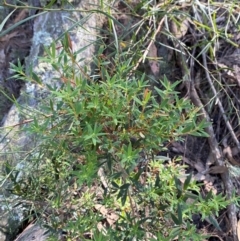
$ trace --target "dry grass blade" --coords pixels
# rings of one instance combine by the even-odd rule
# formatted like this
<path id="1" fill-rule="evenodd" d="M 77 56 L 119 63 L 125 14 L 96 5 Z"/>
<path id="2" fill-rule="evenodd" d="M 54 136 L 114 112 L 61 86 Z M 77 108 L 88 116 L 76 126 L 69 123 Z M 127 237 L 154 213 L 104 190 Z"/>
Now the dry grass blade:
<path id="1" fill-rule="evenodd" d="M 160 22 L 157 29 L 154 34 L 148 45 L 148 46 L 144 52 L 143 56 L 139 59 L 137 63 L 133 69 L 134 72 L 138 67 L 141 62 L 144 62 L 150 50 L 152 45 L 153 45 L 157 35 L 159 31 L 160 31 L 165 20 L 165 16 Z"/>

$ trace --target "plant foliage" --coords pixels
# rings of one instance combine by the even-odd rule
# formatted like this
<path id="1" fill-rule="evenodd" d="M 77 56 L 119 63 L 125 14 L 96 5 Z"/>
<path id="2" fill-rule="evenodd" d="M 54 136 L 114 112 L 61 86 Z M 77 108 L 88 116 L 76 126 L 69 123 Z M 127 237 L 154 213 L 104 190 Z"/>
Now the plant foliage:
<path id="1" fill-rule="evenodd" d="M 203 236 L 197 231 L 192 219 L 193 214 L 201 214 L 202 220 L 214 218 L 228 203 L 223 196 L 210 193 L 205 197 L 200 193 L 200 187 L 192 178 L 191 174 L 187 174 L 186 169 L 177 158 L 172 160 L 160 154 L 166 150 L 166 144 L 175 141 L 181 141 L 186 135 L 207 136 L 205 129 L 209 123 L 199 121 L 198 109 L 186 98 L 181 98 L 176 89 L 180 81 L 172 83 L 165 77 L 153 86 L 143 72 L 133 71 L 138 55 L 141 51 L 139 45 L 135 46 L 136 55 L 129 57 L 132 53 L 118 48 L 112 55 L 111 59 L 105 58 L 104 52 L 106 47 L 102 42 L 94 59 L 97 74 L 90 74 L 77 62 L 78 53 L 73 52 L 69 34 L 66 33 L 60 44 L 54 41 L 50 47 L 45 48 L 45 56 L 41 60 L 51 65 L 58 75 L 55 80 L 57 85 L 46 86 L 35 72 L 30 70 L 30 75 L 26 75 L 20 63 L 16 66 L 12 66 L 15 72 L 15 77 L 41 85 L 49 93 L 31 122 L 22 129 L 37 136 L 38 145 L 27 157 L 31 171 L 26 171 L 26 175 L 16 182 L 14 174 L 8 176 L 13 182 L 13 192 L 32 202 L 36 212 L 41 214 L 48 226 L 56 230 L 60 229 L 66 231 L 69 240 L 135 240 L 203 240 Z M 114 28 L 113 20 L 109 18 L 109 24 Z M 9 175 L 12 166 L 7 166 Z M 47 6 L 51 7 L 54 0 Z"/>

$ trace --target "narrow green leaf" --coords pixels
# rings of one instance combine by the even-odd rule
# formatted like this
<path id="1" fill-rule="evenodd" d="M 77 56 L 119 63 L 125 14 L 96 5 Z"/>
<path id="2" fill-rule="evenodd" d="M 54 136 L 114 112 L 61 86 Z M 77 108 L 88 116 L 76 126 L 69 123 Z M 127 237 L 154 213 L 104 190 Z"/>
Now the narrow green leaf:
<path id="1" fill-rule="evenodd" d="M 7 29 L 3 31 L 0 33 L 0 37 L 4 36 L 5 35 L 10 32 L 10 31 L 14 29 L 23 23 L 31 19 L 36 17 L 47 13 L 47 11 L 43 11 L 45 12 L 41 12 L 35 15 L 33 15 L 18 22 L 12 25 Z"/>
<path id="2" fill-rule="evenodd" d="M 217 221 L 215 217 L 211 216 L 210 216 L 207 218 L 210 223 L 217 229 L 220 231 L 222 231 L 221 227 L 220 227 L 218 222 Z"/>
<path id="3" fill-rule="evenodd" d="M 52 5 L 56 2 L 58 1 L 56 0 L 51 0 L 50 3 L 49 3 L 43 8 L 47 9 L 51 7 L 52 7 Z"/>
<path id="4" fill-rule="evenodd" d="M 42 85 L 42 82 L 36 73 L 32 72 L 32 77 L 34 81 L 41 85 Z"/>
<path id="5" fill-rule="evenodd" d="M 126 198 L 127 200 L 128 189 L 130 185 L 129 183 L 125 183 L 127 184 L 123 184 L 120 188 L 120 190 L 118 194 L 117 199 L 119 199 L 120 197 L 123 206 L 124 204 L 125 206 Z"/>
<path id="6" fill-rule="evenodd" d="M 182 195 L 182 184 L 180 180 L 175 176 L 174 177 L 175 182 L 175 186 L 177 189 L 177 198 L 180 198 Z"/>
<path id="7" fill-rule="evenodd" d="M 160 186 L 160 178 L 158 174 L 156 174 L 155 187 L 155 188 L 159 188 Z"/>
<path id="8" fill-rule="evenodd" d="M 83 109 L 83 103 L 81 102 L 77 102 L 75 103 L 74 104 L 75 114 L 77 115 L 81 114 L 81 113 Z"/>
<path id="9" fill-rule="evenodd" d="M 138 98 L 134 96 L 133 99 L 135 101 L 140 105 L 143 105 L 142 101 Z"/>
<path id="10" fill-rule="evenodd" d="M 192 173 L 190 173 L 187 177 L 184 183 L 183 188 L 184 190 L 188 190 L 187 189 L 190 183 L 192 177 Z"/>
<path id="11" fill-rule="evenodd" d="M 175 215 L 171 214 L 172 219 L 176 225 L 180 225 L 181 224 L 178 219 Z"/>
<path id="12" fill-rule="evenodd" d="M 206 201 L 209 201 L 213 196 L 212 190 L 210 190 L 205 198 Z"/>
<path id="13" fill-rule="evenodd" d="M 8 162 L 5 164 L 5 171 L 8 176 L 11 171 L 12 173 L 12 168 Z"/>
<path id="14" fill-rule="evenodd" d="M 134 175 L 132 179 L 135 181 L 137 181 L 141 175 L 144 171 L 144 169 L 140 168 L 139 168 L 137 173 Z"/>
<path id="15" fill-rule="evenodd" d="M 179 179 L 175 176 L 174 175 L 175 185 L 177 189 L 178 190 L 182 192 L 182 184 L 180 180 L 181 179 Z"/>
<path id="16" fill-rule="evenodd" d="M 178 211 L 178 217 L 179 225 L 181 225 L 183 221 L 182 218 L 182 208 L 180 204 L 178 204 L 177 213 Z"/>
<path id="17" fill-rule="evenodd" d="M 50 98 L 50 107 L 52 111 L 54 111 L 53 102 Z"/>
<path id="18" fill-rule="evenodd" d="M 189 125 L 185 127 L 181 132 L 184 134 L 186 134 L 190 132 L 193 128 L 193 126 Z M 192 133 L 191 132 L 191 134 L 192 134 Z"/>
<path id="19" fill-rule="evenodd" d="M 51 64 L 52 66 L 55 70 L 59 71 L 59 66 L 57 64 L 53 63 Z"/>
<path id="20" fill-rule="evenodd" d="M 176 237 L 178 237 L 181 231 L 181 227 L 176 227 L 172 229 L 170 233 L 171 239 L 168 240 L 172 240 L 171 241 L 176 239 Z"/>
<path id="21" fill-rule="evenodd" d="M 128 156 L 131 156 L 132 154 L 132 146 L 131 141 L 128 146 L 127 153 Z"/>
<path id="22" fill-rule="evenodd" d="M 113 187 L 117 188 L 118 190 L 119 186 L 116 182 L 112 181 L 111 183 Z"/>
<path id="23" fill-rule="evenodd" d="M 187 200 L 189 198 L 195 200 L 197 200 L 199 196 L 196 194 L 194 194 L 190 192 L 186 192 L 184 196 L 184 199 Z"/>
<path id="24" fill-rule="evenodd" d="M 7 15 L 0 25 L 0 32 L 1 32 L 5 24 L 10 17 L 16 10 L 15 8 L 11 13 Z"/>

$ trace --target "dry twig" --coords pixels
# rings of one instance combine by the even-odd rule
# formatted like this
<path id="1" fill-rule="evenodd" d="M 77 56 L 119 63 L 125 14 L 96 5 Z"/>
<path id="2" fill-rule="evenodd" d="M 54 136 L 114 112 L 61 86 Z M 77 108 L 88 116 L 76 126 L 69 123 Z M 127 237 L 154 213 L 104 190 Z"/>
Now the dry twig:
<path id="1" fill-rule="evenodd" d="M 211 150 L 213 152 L 217 166 L 224 166 L 224 161 L 223 156 L 217 142 L 214 131 L 212 125 L 209 125 L 206 129 L 206 131 L 209 135 L 208 139 Z M 231 225 L 233 234 L 233 239 L 234 241 L 238 241 L 237 232 L 237 228 L 236 230 L 237 224 L 236 211 L 236 207 L 234 203 L 233 203 L 228 206 L 228 216 L 230 220 Z M 205 120 L 210 121 L 210 118 L 203 106 L 195 88 L 193 84 L 191 84 L 191 99 L 196 106 L 201 107 L 202 118 L 207 119 Z M 223 181 L 228 200 L 232 199 L 232 191 L 234 188 L 232 181 L 229 175 L 229 172 L 225 172 L 221 174 L 221 177 Z"/>
<path id="2" fill-rule="evenodd" d="M 188 89 L 190 84 L 190 92 L 189 90 L 191 100 L 194 104 L 195 106 L 199 107 L 201 113 L 200 118 L 205 120 L 210 123 L 210 118 L 208 114 L 204 108 L 204 106 L 201 101 L 196 90 L 192 78 L 191 80 L 190 72 L 192 71 L 188 71 L 186 67 L 186 63 L 183 55 L 182 58 L 178 58 L 181 62 L 180 64 L 183 76 L 185 77 L 185 84 L 187 84 Z M 214 130 L 212 125 L 210 125 L 206 128 L 206 132 L 209 134 L 208 140 L 210 147 L 212 153 L 215 159 L 216 166 L 218 166 L 225 169 L 225 164 L 222 152 L 219 147 L 218 142 L 215 135 Z M 234 241 L 238 241 L 237 232 L 236 226 L 237 228 L 236 207 L 233 203 L 229 205 L 228 210 L 228 217 L 229 217 L 232 229 Z M 221 173 L 221 177 L 223 181 L 228 200 L 232 199 L 232 191 L 234 188 L 233 184 L 228 171 Z M 205 66 L 206 73 L 208 73 L 207 66 Z"/>
<path id="3" fill-rule="evenodd" d="M 216 102 L 218 106 L 223 118 L 225 122 L 226 126 L 228 129 L 238 149 L 240 150 L 240 144 L 237 137 L 236 136 L 232 127 L 227 117 L 222 104 L 219 98 L 216 90 L 212 82 L 211 78 L 209 74 L 208 67 L 207 68 L 206 54 L 204 53 L 202 54 L 203 60 L 203 64 L 205 69 L 205 73 L 209 84 L 214 95 L 216 99 Z"/>

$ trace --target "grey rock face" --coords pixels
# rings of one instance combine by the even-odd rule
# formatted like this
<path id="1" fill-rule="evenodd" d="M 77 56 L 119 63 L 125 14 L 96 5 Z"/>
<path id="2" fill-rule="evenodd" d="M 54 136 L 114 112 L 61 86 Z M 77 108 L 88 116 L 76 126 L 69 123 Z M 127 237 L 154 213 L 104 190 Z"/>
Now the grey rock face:
<path id="1" fill-rule="evenodd" d="M 25 153 L 31 149 L 35 144 L 34 138 L 21 131 L 21 127 L 31 118 L 34 111 L 39 108 L 39 104 L 43 98 L 47 96 L 48 92 L 35 83 L 26 83 L 25 88 L 21 90 L 21 94 L 18 100 L 19 106 L 26 111 L 21 112 L 18 106 L 13 105 L 3 122 L 3 127 L 1 128 L 0 145 L 1 152 L 0 157 L 0 189 L 0 241 L 12 240 L 13 235 L 18 231 L 18 226 L 24 218 L 24 210 L 18 204 L 18 197 L 8 194 L 6 187 L 8 187 L 5 175 L 1 170 L 3 169 L 2 165 L 8 161 L 20 171 L 26 167 L 24 160 Z M 38 60 L 38 57 L 43 54 L 43 46 L 49 46 L 53 40 L 57 39 L 66 31 L 71 29 L 70 34 L 74 51 L 87 47 L 80 53 L 78 60 L 85 58 L 84 61 L 78 63 L 81 65 L 86 65 L 90 66 L 91 60 L 95 50 L 94 43 L 96 40 L 96 29 L 100 27 L 102 22 L 101 17 L 95 13 L 81 13 L 81 11 L 57 11 L 44 13 L 35 18 L 33 30 L 34 31 L 30 53 L 25 62 L 27 70 L 31 66 L 36 73 L 40 76 L 42 82 L 49 85 L 58 84 L 54 77 L 59 77 L 57 73 L 53 70 L 51 66 Z M 45 230 L 40 227 L 29 229 L 26 236 L 20 236 L 16 240 L 26 241 L 29 240 L 46 240 Z M 77 9 L 82 9 L 97 8 L 98 0 L 80 0 L 74 3 Z M 9 205 L 5 210 L 6 201 L 5 203 L 6 195 L 13 205 Z M 12 223 L 9 220 L 17 221 Z M 41 238 L 36 238 L 39 234 Z M 35 239 L 31 239 L 34 235 Z M 33 233 L 37 230 L 38 233 Z"/>
<path id="2" fill-rule="evenodd" d="M 45 229 L 41 227 L 37 224 L 31 224 L 13 241 L 31 241 L 29 240 L 36 241 L 42 241 L 47 240 L 48 234 L 49 234 L 48 230 Z"/>

